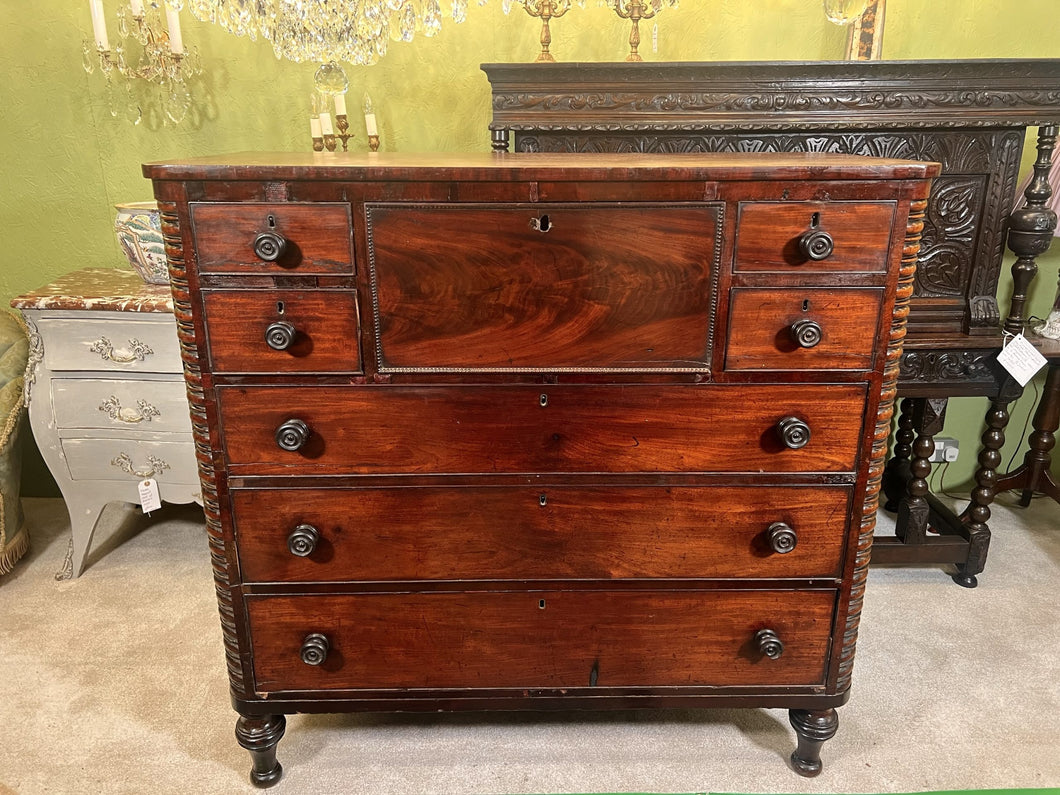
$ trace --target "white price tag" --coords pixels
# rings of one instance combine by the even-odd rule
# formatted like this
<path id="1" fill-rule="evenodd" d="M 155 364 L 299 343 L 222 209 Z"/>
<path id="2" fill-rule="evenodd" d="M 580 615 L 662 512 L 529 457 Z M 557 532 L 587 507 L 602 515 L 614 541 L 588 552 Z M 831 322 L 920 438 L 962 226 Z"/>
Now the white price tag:
<path id="1" fill-rule="evenodd" d="M 161 502 L 157 482 L 153 479 L 146 479 L 138 484 L 139 495 L 142 511 L 146 514 L 161 508 Z"/>
<path id="2" fill-rule="evenodd" d="M 1021 386 L 1025 386 L 1048 362 L 1041 354 L 1022 334 L 1018 334 L 1008 343 L 998 355 L 997 360 L 1017 381 Z"/>

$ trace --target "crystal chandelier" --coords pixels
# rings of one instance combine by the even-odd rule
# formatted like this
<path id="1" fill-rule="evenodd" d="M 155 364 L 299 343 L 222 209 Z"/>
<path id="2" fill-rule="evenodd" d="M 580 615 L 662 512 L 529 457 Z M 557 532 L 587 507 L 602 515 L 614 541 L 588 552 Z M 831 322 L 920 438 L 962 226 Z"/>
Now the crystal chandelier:
<path id="1" fill-rule="evenodd" d="M 411 41 L 417 33 L 429 37 L 438 33 L 446 16 L 458 24 L 466 19 L 470 0 L 183 0 L 197 19 L 217 24 L 228 32 L 256 40 L 259 36 L 270 42 L 277 57 L 297 62 L 372 64 L 384 57 L 391 41 Z M 476 0 L 481 6 L 487 0 Z"/>

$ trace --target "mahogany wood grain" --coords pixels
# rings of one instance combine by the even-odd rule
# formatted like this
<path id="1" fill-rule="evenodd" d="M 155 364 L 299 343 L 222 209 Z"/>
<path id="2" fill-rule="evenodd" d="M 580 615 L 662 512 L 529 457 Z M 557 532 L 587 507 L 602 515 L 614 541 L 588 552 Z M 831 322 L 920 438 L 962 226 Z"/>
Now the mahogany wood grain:
<path id="1" fill-rule="evenodd" d="M 477 486 L 356 489 L 234 489 L 230 495 L 244 581 L 250 582 L 374 580 L 701 578 L 822 578 L 839 576 L 845 523 L 850 501 L 849 487 L 738 486 L 706 487 L 576 487 L 545 484 L 535 488 Z M 314 552 L 305 558 L 291 554 L 286 543 L 289 533 L 305 522 L 320 533 Z M 789 525 L 798 534 L 795 549 L 779 554 L 769 545 L 768 528 L 776 521 Z"/>
<path id="2" fill-rule="evenodd" d="M 276 373 L 305 372 L 360 372 L 358 312 L 355 293 L 344 291 L 240 290 L 202 292 L 205 322 L 209 339 L 211 364 L 215 372 L 253 372 Z M 265 335 L 269 325 L 281 321 L 288 323 L 296 330 L 289 348 L 276 351 L 266 343 Z"/>
<path id="3" fill-rule="evenodd" d="M 832 590 L 686 591 L 541 591 L 429 593 L 246 597 L 250 629 L 255 644 L 254 667 L 255 691 L 271 693 L 291 690 L 401 688 L 590 687 L 780 685 L 823 684 L 835 598 Z M 306 665 L 298 653 L 305 636 L 317 632 L 327 637 L 331 649 L 322 665 Z M 752 642 L 756 631 L 766 628 L 776 631 L 785 646 L 779 659 L 766 658 Z"/>
<path id="4" fill-rule="evenodd" d="M 223 437 L 233 474 L 322 474 L 580 472 L 777 472 L 854 471 L 862 428 L 865 386 L 847 385 L 744 386 L 667 386 L 333 387 L 218 387 Z M 304 421 L 311 431 L 307 445 L 296 453 L 278 449 L 273 435 L 278 427 L 292 417 Z M 813 437 L 805 447 L 794 450 L 784 447 L 775 425 L 789 415 L 808 422 Z"/>
<path id="5" fill-rule="evenodd" d="M 191 203 L 189 209 L 195 237 L 198 268 L 203 273 L 270 273 L 279 274 L 348 273 L 353 271 L 351 211 L 347 203 L 261 203 Z M 253 247 L 256 236 L 271 230 L 281 235 L 287 240 L 287 252 L 276 262 L 266 262 L 254 253 Z"/>
<path id="6" fill-rule="evenodd" d="M 795 371 L 810 369 L 870 370 L 877 343 L 879 319 L 884 293 L 883 289 L 824 289 L 815 287 L 781 289 L 735 288 L 730 291 L 730 307 L 724 369 Z M 817 322 L 821 329 L 821 341 L 811 348 L 800 347 L 791 334 L 793 324 L 804 320 Z"/>
<path id="7" fill-rule="evenodd" d="M 511 205 L 374 205 L 367 207 L 369 259 L 372 268 L 374 317 L 384 370 L 411 368 L 521 368 L 616 367 L 620 368 L 706 367 L 720 236 L 720 205 L 666 206 L 640 203 L 630 206 L 589 203 L 582 205 L 557 204 Z"/>
<path id="8" fill-rule="evenodd" d="M 806 272 L 859 271 L 878 272 L 886 269 L 891 226 L 897 208 L 894 202 L 860 202 L 821 201 L 817 202 L 740 202 L 734 271 L 773 271 L 786 272 L 795 269 Z M 834 243 L 834 253 L 819 262 L 809 259 L 799 251 L 799 238 L 810 229 L 816 215 L 818 228 L 831 236 Z"/>

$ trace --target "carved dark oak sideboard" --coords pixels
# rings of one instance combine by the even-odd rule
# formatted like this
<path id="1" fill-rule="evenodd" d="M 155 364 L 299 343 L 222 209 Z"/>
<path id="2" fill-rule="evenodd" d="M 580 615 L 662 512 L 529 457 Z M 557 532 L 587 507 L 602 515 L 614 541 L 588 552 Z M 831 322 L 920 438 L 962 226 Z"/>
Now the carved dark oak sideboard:
<path id="1" fill-rule="evenodd" d="M 239 742 L 253 754 L 252 781 L 268 786 L 281 776 L 275 752 L 289 712 L 753 706 L 787 707 L 799 740 L 792 764 L 804 776 L 820 772 L 820 745 L 837 731 L 836 709 L 847 697 L 917 248 L 934 164 L 818 155 L 573 155 L 377 156 L 245 155 L 145 166 L 161 207 L 194 429 Z"/>
<path id="2" fill-rule="evenodd" d="M 492 132 L 494 149 L 527 152 L 751 152 L 822 151 L 940 161 L 944 174 L 935 181 L 927 212 L 899 384 L 903 412 L 888 480 L 889 508 L 899 511 L 897 537 L 877 538 L 873 556 L 877 562 L 958 564 L 957 582 L 972 587 L 985 564 L 989 539 L 988 522 L 1010 403 L 1021 390 L 994 361 L 1003 339 L 996 295 L 1026 128 L 1039 125 L 1039 161 L 1047 172 L 1060 119 L 1060 60 L 970 60 L 936 61 L 499 64 L 483 65 L 492 87 Z M 992 398 L 970 505 L 963 522 L 927 492 L 933 436 L 941 431 L 948 397 L 983 396 Z M 1048 242 L 1049 215 L 1033 211 L 1019 219 L 1023 260 L 1014 271 L 1015 290 L 1004 328 L 1020 331 L 1026 292 L 1035 271 L 1034 257 Z M 927 535 L 929 525 L 942 535 Z"/>

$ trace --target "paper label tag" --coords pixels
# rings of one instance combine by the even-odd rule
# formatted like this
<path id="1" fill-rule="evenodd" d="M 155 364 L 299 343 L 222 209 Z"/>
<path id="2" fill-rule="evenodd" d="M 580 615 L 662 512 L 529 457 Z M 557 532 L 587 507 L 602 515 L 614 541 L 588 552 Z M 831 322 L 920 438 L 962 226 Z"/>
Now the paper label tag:
<path id="1" fill-rule="evenodd" d="M 1021 386 L 1025 386 L 1048 362 L 1041 354 L 1022 334 L 1018 334 L 1008 343 L 998 355 L 997 360 L 1017 381 Z"/>
<path id="2" fill-rule="evenodd" d="M 146 479 L 138 484 L 138 490 L 142 511 L 146 514 L 161 508 L 161 502 L 157 482 L 153 479 Z"/>

